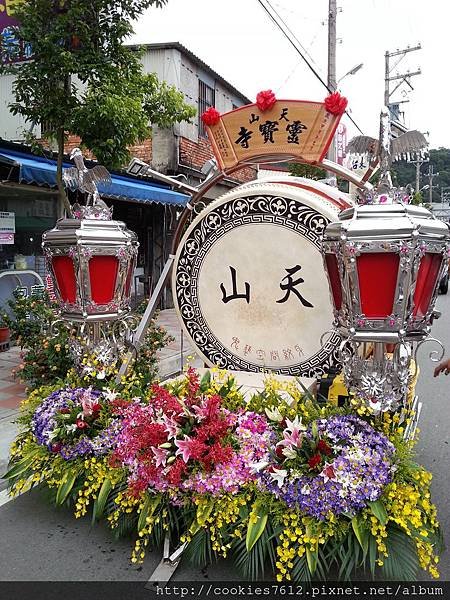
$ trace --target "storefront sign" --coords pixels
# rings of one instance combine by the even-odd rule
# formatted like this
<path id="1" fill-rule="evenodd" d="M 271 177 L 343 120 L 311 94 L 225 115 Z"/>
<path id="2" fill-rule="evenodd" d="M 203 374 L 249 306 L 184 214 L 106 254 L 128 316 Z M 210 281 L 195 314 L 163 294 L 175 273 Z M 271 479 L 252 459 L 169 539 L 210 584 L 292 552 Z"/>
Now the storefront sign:
<path id="1" fill-rule="evenodd" d="M 346 155 L 347 137 L 347 132 L 345 124 L 340 123 L 337 130 L 336 135 L 336 159 L 338 164 L 343 167 Z"/>
<path id="2" fill-rule="evenodd" d="M 222 169 L 230 168 L 241 162 L 260 159 L 282 154 L 286 157 L 290 155 L 308 163 L 320 162 L 324 157 L 341 117 L 327 111 L 323 103 L 318 102 L 277 100 L 271 108 L 262 112 L 255 103 L 221 115 L 219 122 L 207 128 L 215 154 Z"/>
<path id="3" fill-rule="evenodd" d="M 4 233 L 0 232 L 0 245 L 10 245 L 14 244 L 14 234 L 12 233 Z"/>
<path id="4" fill-rule="evenodd" d="M 30 44 L 26 43 L 19 39 L 18 34 L 18 30 L 19 22 L 14 18 L 15 6 L 22 0 L 0 0 L 0 62 L 7 63 L 27 61 L 32 57 L 32 53 Z"/>
<path id="5" fill-rule="evenodd" d="M 15 233 L 15 212 L 0 212 L 0 233 Z"/>
<path id="6" fill-rule="evenodd" d="M 320 250 L 320 237 L 327 223 L 337 218 L 338 210 L 320 201 L 308 192 L 296 190 L 287 185 L 257 184 L 248 189 L 237 190 L 214 202 L 195 219 L 186 233 L 178 249 L 173 272 L 172 288 L 176 291 L 175 305 L 186 332 L 207 363 L 225 368 L 255 372 L 269 370 L 282 374 L 312 377 L 324 372 L 332 365 L 339 338 L 335 335 L 323 346 L 322 335 L 332 328 L 332 308 Z"/>

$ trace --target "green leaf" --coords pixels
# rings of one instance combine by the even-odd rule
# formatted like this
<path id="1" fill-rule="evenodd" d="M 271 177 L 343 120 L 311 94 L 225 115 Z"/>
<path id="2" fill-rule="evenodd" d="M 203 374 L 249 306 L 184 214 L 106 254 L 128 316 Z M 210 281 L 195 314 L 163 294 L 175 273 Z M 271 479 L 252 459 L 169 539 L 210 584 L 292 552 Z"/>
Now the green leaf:
<path id="1" fill-rule="evenodd" d="M 211 381 L 211 374 L 209 370 L 203 375 L 203 376 L 200 382 L 200 387 L 199 385 L 200 392 L 204 393 L 205 392 L 209 389 Z"/>
<path id="2" fill-rule="evenodd" d="M 379 498 L 378 500 L 374 501 L 369 501 L 368 504 L 374 516 L 379 520 L 382 525 L 386 525 L 388 517 L 387 512 L 383 503 Z"/>
<path id="3" fill-rule="evenodd" d="M 405 581 L 416 581 L 419 565 L 416 547 L 413 539 L 397 527 L 391 527 L 386 530 L 388 534 L 385 540 L 388 556 L 382 558 L 384 564 L 381 569 L 383 578 L 388 580 Z"/>
<path id="4" fill-rule="evenodd" d="M 355 515 L 351 522 L 353 530 L 358 541 L 362 549 L 365 557 L 368 549 L 369 532 L 359 517 Z"/>
<path id="5" fill-rule="evenodd" d="M 65 501 L 70 493 L 73 487 L 77 477 L 77 472 L 73 471 L 69 471 L 65 476 L 63 482 L 59 485 L 56 496 L 56 505 L 62 505 Z"/>
<path id="6" fill-rule="evenodd" d="M 306 557 L 309 571 L 312 575 L 316 571 L 318 556 L 318 549 L 311 551 L 307 546 L 306 549 Z"/>
<path id="7" fill-rule="evenodd" d="M 2 477 L 4 479 L 14 479 L 23 473 L 30 467 L 34 460 L 36 456 L 40 451 L 40 448 L 38 448 L 29 453 L 23 458 L 19 461 L 14 464 Z"/>
<path id="8" fill-rule="evenodd" d="M 267 506 L 263 505 L 261 500 L 257 500 L 254 504 L 251 511 L 247 530 L 246 541 L 246 548 L 248 552 L 250 552 L 264 531 L 268 520 L 268 511 Z M 256 522 L 252 522 L 255 515 L 256 517 Z"/>
<path id="9" fill-rule="evenodd" d="M 103 482 L 93 506 L 93 519 L 94 521 L 100 518 L 103 514 L 108 497 L 111 490 L 112 486 L 110 479 L 106 478 Z"/>

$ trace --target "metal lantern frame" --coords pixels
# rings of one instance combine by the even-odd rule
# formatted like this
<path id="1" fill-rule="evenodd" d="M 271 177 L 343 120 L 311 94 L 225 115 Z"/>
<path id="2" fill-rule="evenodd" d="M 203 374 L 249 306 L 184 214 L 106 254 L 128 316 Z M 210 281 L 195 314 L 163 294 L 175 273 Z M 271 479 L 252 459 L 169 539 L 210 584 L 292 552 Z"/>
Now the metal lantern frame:
<path id="1" fill-rule="evenodd" d="M 323 236 L 322 251 L 335 317 L 334 326 L 344 339 L 339 350 L 347 387 L 353 390 L 357 398 L 376 412 L 393 411 L 401 407 L 407 410 L 409 384 L 418 371 L 414 361 L 419 347 L 428 338 L 435 313 L 434 308 L 440 279 L 449 255 L 449 231 L 447 226 L 436 219 L 424 208 L 395 203 L 358 206 L 344 211 L 339 216 L 340 220 L 327 226 Z"/>
<path id="2" fill-rule="evenodd" d="M 435 219 L 427 209 L 399 204 L 360 206 L 342 211 L 339 222 L 330 224 L 326 229 L 322 245 L 325 269 L 329 282 L 336 326 L 343 336 L 362 341 L 382 341 L 388 343 L 395 343 L 403 340 L 420 341 L 428 335 L 433 318 L 439 279 L 445 267 L 444 259 L 448 257 L 450 245 L 447 227 Z M 358 265 L 359 257 L 375 255 L 398 257 L 396 280 L 392 301 L 392 310 L 389 314 L 378 316 L 364 314 Z M 439 267 L 435 271 L 435 282 L 428 301 L 426 312 L 420 313 L 415 294 L 420 267 L 425 255 L 439 257 Z M 337 274 L 333 275 L 332 256 L 336 257 L 335 267 Z M 361 226 L 354 227 L 357 219 Z"/>
<path id="3" fill-rule="evenodd" d="M 359 341 L 394 343 L 405 341 L 421 341 L 429 334 L 432 321 L 435 314 L 434 309 L 440 277 L 444 269 L 450 246 L 448 228 L 423 208 L 398 204 L 360 206 L 342 211 L 340 221 L 329 225 L 325 232 L 322 246 L 325 270 L 328 277 L 335 318 L 335 325 L 343 337 Z M 365 314 L 362 300 L 358 258 L 371 255 L 390 256 L 398 262 L 394 292 L 392 298 L 392 309 L 389 314 L 377 316 Z M 434 267 L 434 285 L 426 290 L 429 298 L 416 297 L 416 286 L 424 259 L 428 254 Z M 383 285 L 383 274 L 379 273 L 379 284 Z M 426 311 L 420 311 L 422 305 L 426 303 Z M 333 273 L 333 255 L 335 259 L 334 268 L 337 272 Z"/>
<path id="4" fill-rule="evenodd" d="M 136 235 L 126 228 L 125 224 L 119 221 L 92 219 L 61 219 L 54 229 L 43 234 L 43 248 L 49 270 L 55 282 L 55 290 L 63 319 L 79 322 L 92 321 L 105 321 L 118 319 L 130 310 L 131 279 L 136 264 L 138 244 Z M 117 259 L 117 268 L 113 285 L 108 294 L 111 298 L 104 302 L 98 301 L 98 290 L 93 290 L 92 283 L 94 276 L 91 260 L 97 257 L 113 257 Z M 61 289 L 62 276 L 57 267 L 55 259 L 67 257 L 66 268 L 73 277 L 71 294 Z M 95 269 L 101 271 L 101 264 Z M 100 273 L 96 273 L 97 279 Z"/>

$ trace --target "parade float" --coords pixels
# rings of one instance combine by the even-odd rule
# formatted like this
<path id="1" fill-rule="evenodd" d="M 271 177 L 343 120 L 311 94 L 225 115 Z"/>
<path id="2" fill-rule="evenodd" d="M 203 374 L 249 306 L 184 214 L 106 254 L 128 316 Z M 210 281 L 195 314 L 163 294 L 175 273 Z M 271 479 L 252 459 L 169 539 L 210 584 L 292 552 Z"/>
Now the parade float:
<path id="1" fill-rule="evenodd" d="M 113 222 L 93 189 L 87 206 L 46 234 L 43 242 L 63 320 L 76 328 L 72 347 L 78 358 L 78 370 L 70 373 L 64 385 L 36 388 L 23 403 L 20 418 L 22 430 L 12 448 L 10 469 L 6 475 L 13 495 L 40 484 L 48 487 L 56 504 L 73 506 L 77 518 L 91 513 L 94 522 L 103 518 L 117 535 L 133 535 L 132 562 L 144 561 L 146 550 L 163 548 L 163 566 L 174 568 L 181 556 L 199 567 L 229 556 L 243 578 L 280 580 L 349 579 L 363 571 L 366 577 L 412 581 L 422 569 L 435 577 L 442 545 L 436 510 L 430 499 L 431 474 L 415 462 L 413 450 L 419 407 L 414 391 L 417 347 L 429 340 L 439 277 L 448 254 L 448 229 L 427 211 L 398 202 L 388 174 L 391 160 L 402 152 L 421 152 L 424 143 L 413 134 L 394 146 L 384 117 L 378 145 L 357 140 L 355 152 L 371 151 L 382 167 L 377 189 L 324 158 L 347 101 L 335 93 L 320 102 L 282 101 L 268 91 L 259 93 L 256 103 L 222 115 L 212 108 L 203 115 L 218 163 L 191 199 L 179 222 L 171 255 L 137 328 L 127 325 L 131 274 L 136 240 L 123 223 Z M 176 310 L 183 328 L 207 367 L 201 373 L 189 368 L 185 374 L 169 382 L 147 384 L 134 372 L 133 361 L 161 293 L 171 275 Z M 322 165 L 359 186 L 359 203 L 332 186 L 301 178 L 273 178 L 242 185 L 201 209 L 188 225 L 207 188 L 246 164 L 267 163 L 282 159 Z M 334 404 L 317 392 L 315 382 L 338 372 L 346 398 Z M 242 385 L 242 372 L 264 381 L 261 386 Z M 150 172 L 149 166 L 134 159 L 130 171 Z"/>

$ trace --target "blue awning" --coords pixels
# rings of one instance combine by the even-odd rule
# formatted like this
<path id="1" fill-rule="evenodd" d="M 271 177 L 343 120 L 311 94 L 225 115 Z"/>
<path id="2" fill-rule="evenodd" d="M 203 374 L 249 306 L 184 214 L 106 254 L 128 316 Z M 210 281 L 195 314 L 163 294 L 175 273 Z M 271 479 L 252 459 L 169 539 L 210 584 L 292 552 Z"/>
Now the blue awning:
<path id="1" fill-rule="evenodd" d="M 111 175 L 112 184 L 99 184 L 98 188 L 102 197 L 144 203 L 158 203 L 185 206 L 189 200 L 188 196 L 171 190 L 164 186 L 157 183 L 149 183 L 124 176 Z M 19 182 L 23 182 L 43 186 L 56 187 L 56 161 L 44 157 L 32 156 L 27 154 L 9 150 L 0 149 L 0 160 L 10 165 L 19 167 Z M 74 165 L 69 163 L 64 163 L 64 169 Z"/>

